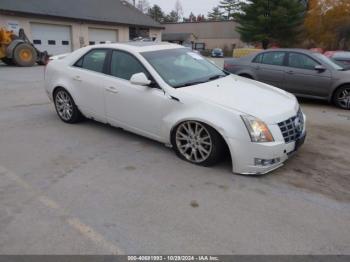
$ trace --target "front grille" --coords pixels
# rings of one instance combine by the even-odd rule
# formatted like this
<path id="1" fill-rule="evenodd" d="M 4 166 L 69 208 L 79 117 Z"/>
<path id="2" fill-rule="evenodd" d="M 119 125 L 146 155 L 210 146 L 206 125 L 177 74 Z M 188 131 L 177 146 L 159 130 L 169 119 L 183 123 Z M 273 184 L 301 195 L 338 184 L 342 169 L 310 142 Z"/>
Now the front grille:
<path id="1" fill-rule="evenodd" d="M 296 141 L 302 134 L 304 127 L 304 119 L 302 111 L 299 108 L 297 115 L 282 122 L 278 124 L 279 126 L 285 141 L 285 143 L 290 143 Z"/>

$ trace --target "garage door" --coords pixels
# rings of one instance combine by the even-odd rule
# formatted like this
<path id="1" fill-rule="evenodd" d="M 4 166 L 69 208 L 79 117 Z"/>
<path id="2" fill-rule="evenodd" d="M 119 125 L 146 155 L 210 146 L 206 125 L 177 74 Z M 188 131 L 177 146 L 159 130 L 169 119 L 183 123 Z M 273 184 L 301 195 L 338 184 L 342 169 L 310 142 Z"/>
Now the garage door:
<path id="1" fill-rule="evenodd" d="M 33 42 L 36 47 L 41 51 L 47 51 L 51 55 L 55 55 L 67 53 L 71 52 L 72 50 L 71 30 L 70 26 L 64 26 L 48 24 L 31 23 L 31 30 Z"/>
<path id="2" fill-rule="evenodd" d="M 98 44 L 102 44 L 108 42 L 117 42 L 118 40 L 118 31 L 116 30 L 99 29 L 93 28 L 89 28 L 89 44 L 91 45 Z"/>

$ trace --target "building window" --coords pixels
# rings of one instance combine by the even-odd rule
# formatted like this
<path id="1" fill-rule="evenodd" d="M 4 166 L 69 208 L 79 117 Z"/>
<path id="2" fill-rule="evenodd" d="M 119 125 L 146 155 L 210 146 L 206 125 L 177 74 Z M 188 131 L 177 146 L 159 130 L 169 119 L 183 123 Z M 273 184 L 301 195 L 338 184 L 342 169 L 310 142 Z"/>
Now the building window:
<path id="1" fill-rule="evenodd" d="M 129 36 L 130 40 L 141 37 L 142 38 L 149 38 L 150 36 L 150 32 L 149 28 L 134 27 L 130 27 L 129 30 Z"/>
<path id="2" fill-rule="evenodd" d="M 89 41 L 89 45 L 95 45 L 95 41 Z"/>
<path id="3" fill-rule="evenodd" d="M 48 45 L 56 45 L 56 41 L 54 40 L 48 40 Z"/>
<path id="4" fill-rule="evenodd" d="M 107 42 L 103 41 L 100 41 L 100 44 L 105 44 Z"/>
<path id="5" fill-rule="evenodd" d="M 33 44 L 37 45 L 41 45 L 41 40 L 33 40 Z"/>
<path id="6" fill-rule="evenodd" d="M 62 45 L 69 45 L 69 41 L 67 41 L 63 40 L 62 43 Z"/>
<path id="7" fill-rule="evenodd" d="M 205 43 L 195 43 L 195 49 L 197 50 L 204 51 L 205 49 Z"/>

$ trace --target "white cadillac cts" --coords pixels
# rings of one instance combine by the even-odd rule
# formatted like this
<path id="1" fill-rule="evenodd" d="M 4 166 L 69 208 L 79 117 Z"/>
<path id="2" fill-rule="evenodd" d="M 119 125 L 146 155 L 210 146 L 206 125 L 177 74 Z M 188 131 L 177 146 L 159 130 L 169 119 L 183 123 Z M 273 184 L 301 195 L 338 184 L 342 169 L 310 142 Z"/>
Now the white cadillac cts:
<path id="1" fill-rule="evenodd" d="M 59 117 L 66 123 L 76 123 L 84 116 L 101 122 L 110 124 L 172 146 L 179 157 L 192 163 L 209 167 L 217 163 L 225 152 L 230 152 L 234 173 L 245 174 L 264 174 L 281 166 L 299 147 L 305 140 L 305 118 L 294 95 L 262 83 L 226 73 L 201 56 L 182 46 L 165 43 L 134 42 L 122 44 L 107 44 L 82 48 L 64 57 L 51 61 L 46 69 L 46 90 L 49 97 L 54 103 Z"/>

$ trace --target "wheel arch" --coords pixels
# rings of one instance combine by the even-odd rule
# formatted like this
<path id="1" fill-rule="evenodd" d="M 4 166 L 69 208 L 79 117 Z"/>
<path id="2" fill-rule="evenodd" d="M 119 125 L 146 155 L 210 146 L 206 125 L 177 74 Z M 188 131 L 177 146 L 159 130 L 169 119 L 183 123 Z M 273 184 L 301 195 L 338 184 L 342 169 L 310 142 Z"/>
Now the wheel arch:
<path id="1" fill-rule="evenodd" d="M 341 88 L 345 86 L 350 86 L 350 82 L 346 82 L 348 83 L 342 83 L 336 86 L 333 90 L 328 100 L 329 100 L 329 102 L 333 103 L 334 99 L 334 97 L 337 91 Z"/>
<path id="2" fill-rule="evenodd" d="M 229 151 L 229 154 L 231 159 L 231 163 L 233 163 L 232 161 L 233 155 L 233 151 L 227 138 L 222 129 L 212 122 L 205 120 L 205 119 L 193 117 L 194 118 L 187 118 L 179 120 L 171 127 L 169 135 L 169 140 L 172 146 L 174 146 L 172 143 L 172 138 L 173 134 L 178 126 L 183 123 L 189 121 L 199 122 L 203 124 L 207 125 L 217 132 L 221 138 L 224 143 L 225 148 Z"/>

